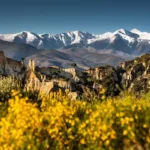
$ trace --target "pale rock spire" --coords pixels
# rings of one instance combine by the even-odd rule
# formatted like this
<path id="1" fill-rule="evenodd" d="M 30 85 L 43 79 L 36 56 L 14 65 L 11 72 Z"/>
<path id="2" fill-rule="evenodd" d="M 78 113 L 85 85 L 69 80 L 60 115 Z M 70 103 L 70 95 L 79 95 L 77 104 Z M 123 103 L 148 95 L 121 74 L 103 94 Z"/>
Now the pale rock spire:
<path id="1" fill-rule="evenodd" d="M 33 71 L 34 73 L 35 69 L 35 64 L 34 60 L 29 60 L 28 67 L 28 69 Z"/>

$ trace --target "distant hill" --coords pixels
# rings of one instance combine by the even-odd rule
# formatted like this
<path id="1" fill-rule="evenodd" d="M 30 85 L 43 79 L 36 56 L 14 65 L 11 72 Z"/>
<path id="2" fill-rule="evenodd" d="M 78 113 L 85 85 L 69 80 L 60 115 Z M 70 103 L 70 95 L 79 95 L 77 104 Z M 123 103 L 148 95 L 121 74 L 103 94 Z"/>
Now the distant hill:
<path id="1" fill-rule="evenodd" d="M 95 63 L 91 61 L 77 56 L 64 53 L 54 50 L 46 50 L 41 52 L 40 52 L 34 55 L 30 56 L 26 58 L 26 61 L 30 61 L 28 60 L 33 59 L 35 61 L 36 65 L 41 66 L 39 67 L 43 66 L 47 66 L 45 67 L 52 66 L 57 66 L 65 68 L 70 68 L 72 63 L 77 63 L 75 64 L 79 67 L 78 68 L 82 69 L 86 69 L 90 67 L 93 67 L 101 65 L 105 65 L 103 62 L 102 64 L 98 62 L 99 63 Z"/>
<path id="2" fill-rule="evenodd" d="M 25 44 L 18 44 L 14 43 L 1 40 L 0 41 L 0 50 L 1 50 L 6 54 L 4 55 L 10 58 L 16 59 L 17 60 L 21 60 L 21 58 L 25 58 L 34 54 L 41 50 L 39 50 L 32 46 Z"/>

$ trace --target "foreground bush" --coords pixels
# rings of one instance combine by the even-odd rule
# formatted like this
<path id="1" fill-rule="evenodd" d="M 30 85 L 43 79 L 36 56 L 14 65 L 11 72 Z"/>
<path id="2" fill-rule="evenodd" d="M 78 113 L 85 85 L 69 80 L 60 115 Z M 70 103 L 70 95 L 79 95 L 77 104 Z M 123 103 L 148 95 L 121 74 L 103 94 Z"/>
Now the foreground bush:
<path id="1" fill-rule="evenodd" d="M 29 102 L 28 98 L 22 98 L 22 96 L 17 90 L 12 92 L 13 99 L 9 100 L 8 113 L 3 116 L 0 120 L 0 149 L 5 150 L 12 150 L 10 149 L 18 150 L 22 149 L 24 150 L 28 149 L 35 150 L 58 150 L 67 150 L 65 149 L 74 150 L 93 149 L 100 150 L 111 149 L 115 150 L 120 149 L 150 149 L 150 100 L 149 96 L 139 99 L 129 96 L 121 99 L 109 100 L 101 102 L 96 101 L 92 104 L 84 101 L 71 101 L 59 91 L 58 93 L 52 93 L 47 97 L 43 97 L 40 107 L 33 103 Z"/>

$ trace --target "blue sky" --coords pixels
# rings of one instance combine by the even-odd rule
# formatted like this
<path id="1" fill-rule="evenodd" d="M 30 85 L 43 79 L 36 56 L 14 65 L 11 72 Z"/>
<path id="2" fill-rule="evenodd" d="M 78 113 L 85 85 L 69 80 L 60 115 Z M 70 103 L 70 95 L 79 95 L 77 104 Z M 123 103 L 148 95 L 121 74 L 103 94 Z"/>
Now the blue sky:
<path id="1" fill-rule="evenodd" d="M 123 28 L 129 30 L 136 28 L 142 31 L 150 32 L 150 0 L 1 0 L 0 5 L 0 33 L 14 33 L 24 31 L 31 31 L 37 33 L 50 33 L 52 34 L 65 32 L 70 31 L 79 30 L 99 34 L 110 31 L 112 32 L 118 29 Z"/>

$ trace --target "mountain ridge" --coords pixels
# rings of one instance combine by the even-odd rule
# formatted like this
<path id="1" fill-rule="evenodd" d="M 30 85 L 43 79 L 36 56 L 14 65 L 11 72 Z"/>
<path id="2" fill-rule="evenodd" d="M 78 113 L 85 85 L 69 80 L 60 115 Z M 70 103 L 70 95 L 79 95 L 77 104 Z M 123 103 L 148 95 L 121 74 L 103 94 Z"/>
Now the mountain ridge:
<path id="1" fill-rule="evenodd" d="M 142 32 L 136 29 L 134 29 L 130 31 L 124 29 L 120 29 L 113 32 L 107 32 L 103 34 L 99 35 L 93 34 L 87 32 L 77 31 L 68 32 L 59 34 L 52 34 L 54 35 L 48 34 L 37 34 L 32 32 L 24 31 L 19 33 L 13 34 L 0 34 L 0 39 L 6 41 L 13 42 L 19 44 L 27 44 L 35 47 L 38 49 L 47 49 L 45 50 L 54 49 L 58 49 L 79 48 L 83 48 L 94 49 L 95 51 L 99 51 L 104 52 L 112 50 L 123 52 L 127 54 L 136 55 L 140 55 L 144 53 L 150 52 L 150 33 L 146 32 Z M 112 54 L 114 53 L 109 53 Z"/>
<path id="2" fill-rule="evenodd" d="M 79 42 L 81 40 L 82 40 L 86 39 L 88 44 L 89 44 L 95 40 L 104 39 L 110 37 L 111 37 L 118 34 L 122 35 L 123 34 L 127 36 L 131 36 L 132 37 L 133 35 L 137 37 L 135 38 L 139 37 L 144 34 L 145 35 L 147 35 L 147 37 L 145 36 L 145 39 L 150 39 L 150 33 L 146 32 L 142 32 L 135 28 L 130 31 L 129 31 L 125 29 L 119 29 L 114 32 L 107 32 L 103 34 L 93 34 L 88 32 L 84 32 L 76 30 L 77 31 L 66 32 L 58 34 L 37 34 L 33 32 L 26 31 L 18 32 L 20 33 L 10 34 L 0 34 L 0 39 L 2 40 L 11 41 L 9 42 L 14 42 L 15 38 L 18 37 L 22 36 L 22 38 L 25 38 L 27 43 L 25 44 L 27 44 L 33 40 L 37 39 L 41 40 L 46 39 L 54 39 L 56 40 L 58 38 L 65 43 L 62 44 L 66 45 L 65 44 L 67 45 L 66 41 L 69 39 L 65 39 L 67 35 L 69 37 L 71 38 L 68 40 L 72 40 L 72 43 L 69 43 L 69 45 L 72 44 Z M 36 47 L 38 48 L 38 44 Z M 24 42 L 26 41 L 21 41 Z M 91 38 L 91 42 L 90 40 Z M 34 46 L 33 44 L 32 46 Z"/>

